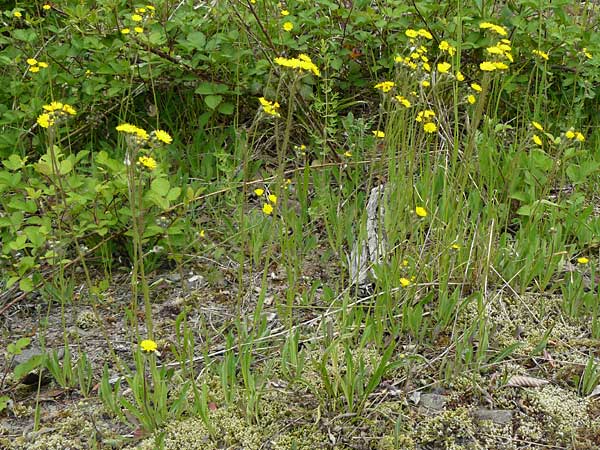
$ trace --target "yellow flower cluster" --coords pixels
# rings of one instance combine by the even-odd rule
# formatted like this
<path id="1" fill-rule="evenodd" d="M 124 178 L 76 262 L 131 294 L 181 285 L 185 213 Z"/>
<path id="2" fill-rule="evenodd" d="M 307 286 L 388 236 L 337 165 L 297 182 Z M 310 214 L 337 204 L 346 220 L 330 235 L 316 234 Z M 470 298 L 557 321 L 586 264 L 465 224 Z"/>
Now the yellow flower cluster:
<path id="1" fill-rule="evenodd" d="M 274 209 L 274 205 L 276 205 L 278 200 L 277 196 L 274 194 L 269 194 L 265 197 L 267 198 L 267 202 L 263 204 L 262 210 L 264 214 L 269 215 L 273 213 Z M 254 189 L 254 194 L 258 197 L 262 197 L 265 192 L 265 190 L 261 188 Z M 289 180 L 286 180 L 286 184 L 287 182 Z M 291 180 L 290 181 L 291 184 Z"/>
<path id="2" fill-rule="evenodd" d="M 408 29 L 405 31 L 405 35 L 411 39 L 411 41 L 419 37 L 422 37 L 429 40 L 433 39 L 433 37 L 430 32 L 425 29 L 413 30 L 415 29 Z"/>
<path id="3" fill-rule="evenodd" d="M 508 69 L 508 64 L 514 62 L 512 52 L 511 41 L 505 38 L 503 38 L 494 45 L 487 48 L 486 52 L 491 56 L 490 60 L 483 61 L 480 65 L 480 69 L 483 71 L 487 71 L 504 70 Z M 490 30 L 495 33 L 501 36 L 507 36 L 508 34 L 507 30 L 503 27 L 487 22 L 483 22 L 478 26 L 482 29 Z"/>
<path id="4" fill-rule="evenodd" d="M 539 57 L 544 60 L 549 60 L 549 54 L 540 50 L 532 50 L 532 54 Z"/>
<path id="5" fill-rule="evenodd" d="M 570 129 L 565 133 L 565 137 L 571 140 L 575 139 L 579 142 L 583 142 L 585 141 L 585 137 L 581 132 Z"/>
<path id="6" fill-rule="evenodd" d="M 42 69 L 48 68 L 48 64 L 45 62 L 38 61 L 34 58 L 28 58 L 26 61 L 29 67 L 29 72 L 33 73 L 37 73 L 38 72 Z"/>
<path id="7" fill-rule="evenodd" d="M 487 22 L 483 22 L 479 24 L 479 28 L 482 29 L 488 29 L 501 36 L 507 36 L 508 32 L 507 31 L 504 27 Z"/>
<path id="8" fill-rule="evenodd" d="M 151 171 L 155 170 L 157 166 L 157 163 L 155 159 L 149 156 L 140 156 L 138 160 L 138 163 L 146 168 Z"/>
<path id="9" fill-rule="evenodd" d="M 76 110 L 70 105 L 55 101 L 50 103 L 49 105 L 44 105 L 42 110 L 46 111 L 37 117 L 37 124 L 44 128 L 49 128 L 55 125 L 63 119 L 76 114 Z"/>
<path id="10" fill-rule="evenodd" d="M 412 105 L 410 101 L 408 99 L 401 95 L 396 95 L 394 98 L 401 104 L 406 108 L 410 108 Z"/>
<path id="11" fill-rule="evenodd" d="M 423 123 L 423 130 L 427 133 L 433 133 L 437 131 L 437 127 L 433 121 L 435 117 L 435 112 L 432 110 L 423 110 L 419 112 L 415 120 L 420 123 Z"/>
<path id="12" fill-rule="evenodd" d="M 144 129 L 140 128 L 128 123 L 123 123 L 125 124 L 118 125 L 116 128 L 117 131 L 122 132 L 126 134 L 135 138 L 138 143 L 143 143 L 149 139 L 149 135 Z"/>
<path id="13" fill-rule="evenodd" d="M 443 40 L 439 44 L 438 48 L 443 52 L 447 52 L 450 56 L 454 56 L 456 52 L 456 48 L 451 45 L 447 41 Z"/>
<path id="14" fill-rule="evenodd" d="M 261 97 L 260 96 L 259 101 L 265 113 L 276 117 L 280 117 L 278 110 L 280 106 L 278 102 L 274 102 L 268 101 L 265 97 Z"/>
<path id="15" fill-rule="evenodd" d="M 428 50 L 425 46 L 421 45 L 421 46 L 414 48 L 411 52 L 409 56 L 405 57 L 399 56 L 399 55 L 395 57 L 395 62 L 400 63 L 409 68 L 413 70 L 417 70 L 420 64 L 422 69 L 427 72 L 431 72 L 431 66 L 429 63 L 429 59 L 426 55 Z"/>
<path id="16" fill-rule="evenodd" d="M 151 5 L 146 5 L 145 7 L 141 7 L 135 8 L 134 13 L 130 17 L 132 23 L 133 31 L 139 34 L 144 32 L 144 27 L 140 26 L 142 22 L 146 22 L 150 18 L 154 16 L 155 11 L 155 7 Z M 121 29 L 121 34 L 126 35 L 131 33 L 131 29 L 127 27 Z"/>
<path id="17" fill-rule="evenodd" d="M 320 71 L 316 65 L 312 61 L 310 57 L 305 54 L 301 54 L 296 58 L 290 58 L 278 57 L 274 59 L 275 63 L 281 66 L 311 72 L 317 76 L 321 76 Z"/>
<path id="18" fill-rule="evenodd" d="M 391 89 L 395 87 L 395 83 L 392 81 L 384 81 L 379 83 L 374 86 L 375 89 L 378 89 L 385 93 L 389 92 Z"/>

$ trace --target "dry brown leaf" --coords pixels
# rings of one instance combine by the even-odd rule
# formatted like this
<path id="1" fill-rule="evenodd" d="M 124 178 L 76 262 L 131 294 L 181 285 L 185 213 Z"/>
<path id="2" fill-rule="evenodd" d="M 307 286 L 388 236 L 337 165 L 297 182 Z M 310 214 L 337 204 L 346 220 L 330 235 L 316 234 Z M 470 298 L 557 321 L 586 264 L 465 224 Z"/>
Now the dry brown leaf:
<path id="1" fill-rule="evenodd" d="M 542 379 L 532 377 L 522 376 L 512 376 L 508 381 L 505 387 L 541 387 L 545 385 L 549 384 L 549 381 Z"/>

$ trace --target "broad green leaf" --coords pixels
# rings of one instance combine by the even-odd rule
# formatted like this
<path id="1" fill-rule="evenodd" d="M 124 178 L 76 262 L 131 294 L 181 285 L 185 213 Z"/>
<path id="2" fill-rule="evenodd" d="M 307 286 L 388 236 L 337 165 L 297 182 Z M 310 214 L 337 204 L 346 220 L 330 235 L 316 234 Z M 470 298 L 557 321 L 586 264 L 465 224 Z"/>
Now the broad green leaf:
<path id="1" fill-rule="evenodd" d="M 170 189 L 170 185 L 169 181 L 165 178 L 157 178 L 152 181 L 151 186 L 151 190 L 156 193 L 163 197 L 168 195 Z"/>
<path id="2" fill-rule="evenodd" d="M 25 362 L 18 365 L 14 368 L 13 374 L 16 379 L 20 379 L 42 365 L 44 363 L 45 355 L 35 355 Z"/>
<path id="3" fill-rule="evenodd" d="M 219 95 L 209 95 L 204 98 L 204 100 L 206 104 L 209 108 L 214 110 L 222 101 L 223 97 Z"/>

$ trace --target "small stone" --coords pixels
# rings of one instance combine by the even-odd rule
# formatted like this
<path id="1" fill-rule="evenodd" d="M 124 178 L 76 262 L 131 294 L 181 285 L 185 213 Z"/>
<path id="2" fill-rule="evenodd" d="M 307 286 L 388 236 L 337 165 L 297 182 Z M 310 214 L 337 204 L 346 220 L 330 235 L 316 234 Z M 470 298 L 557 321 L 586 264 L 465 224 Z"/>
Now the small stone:
<path id="1" fill-rule="evenodd" d="M 441 411 L 444 407 L 446 403 L 447 397 L 442 395 L 429 393 L 421 394 L 419 403 L 421 406 L 430 410 Z"/>
<path id="2" fill-rule="evenodd" d="M 490 421 L 496 424 L 501 425 L 505 425 L 511 423 L 513 415 L 513 411 L 509 410 L 495 410 L 491 409 L 479 408 L 474 411 L 473 414 L 474 418 L 481 421 Z"/>

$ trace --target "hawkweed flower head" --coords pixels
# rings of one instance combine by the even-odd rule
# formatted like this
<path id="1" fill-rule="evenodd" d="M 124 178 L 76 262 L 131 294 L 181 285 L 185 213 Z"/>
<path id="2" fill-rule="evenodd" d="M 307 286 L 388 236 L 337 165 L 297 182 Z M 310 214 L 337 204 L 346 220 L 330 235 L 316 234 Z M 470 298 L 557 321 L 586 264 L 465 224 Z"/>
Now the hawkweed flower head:
<path id="1" fill-rule="evenodd" d="M 480 84 L 476 83 L 472 83 L 470 86 L 474 91 L 478 92 L 482 92 L 482 88 Z"/>
<path id="2" fill-rule="evenodd" d="M 157 143 L 167 144 L 171 144 L 173 140 L 171 136 L 165 131 L 160 129 L 151 132 L 151 140 Z"/>
<path id="3" fill-rule="evenodd" d="M 399 279 L 399 280 L 401 287 L 408 287 L 411 283 L 412 282 L 408 279 L 403 277 Z"/>
<path id="4" fill-rule="evenodd" d="M 380 90 L 385 93 L 386 93 L 392 90 L 395 86 L 395 82 L 391 81 L 384 81 L 374 85 L 374 88 Z"/>
<path id="5" fill-rule="evenodd" d="M 585 46 L 584 48 L 582 48 L 581 52 L 584 56 L 584 57 L 588 59 L 592 59 L 592 55 Z"/>
<path id="6" fill-rule="evenodd" d="M 534 128 L 541 132 L 544 132 L 544 128 L 543 127 L 540 123 L 536 121 L 532 121 L 531 124 Z"/>
<path id="7" fill-rule="evenodd" d="M 541 146 L 543 145 L 543 143 L 540 137 L 536 134 L 534 134 L 532 139 L 536 145 Z"/>
<path id="8" fill-rule="evenodd" d="M 277 102 L 272 102 L 268 100 L 264 97 L 260 97 L 259 100 L 260 103 L 264 112 L 269 115 L 276 117 L 281 117 L 279 112 L 278 111 L 281 105 Z"/>
<path id="9" fill-rule="evenodd" d="M 258 188 L 253 191 L 255 195 L 259 197 L 263 195 L 265 191 L 261 188 Z"/>
<path id="10" fill-rule="evenodd" d="M 508 34 L 507 30 L 504 27 L 487 22 L 483 22 L 479 24 L 479 28 L 489 30 L 501 36 L 507 36 Z"/>
<path id="11" fill-rule="evenodd" d="M 445 52 L 452 56 L 456 53 L 456 49 L 450 44 L 446 41 L 444 40 L 439 43 L 439 44 L 438 48 L 443 52 Z"/>
<path id="12" fill-rule="evenodd" d="M 585 265 L 589 263 L 589 259 L 586 257 L 581 257 L 577 258 L 577 263 L 583 265 Z"/>
<path id="13" fill-rule="evenodd" d="M 437 68 L 438 72 L 443 73 L 447 73 L 450 69 L 451 68 L 451 64 L 447 62 L 442 62 L 437 64 Z"/>
<path id="14" fill-rule="evenodd" d="M 540 50 L 534 49 L 533 51 L 532 49 L 532 54 L 539 57 L 544 60 L 547 61 L 549 60 L 549 54 L 545 52 Z"/>
<path id="15" fill-rule="evenodd" d="M 284 9 L 280 11 L 280 14 L 285 17 L 285 16 L 289 16 L 290 14 L 291 13 L 287 10 Z"/>
<path id="16" fill-rule="evenodd" d="M 434 133 L 437 131 L 437 127 L 435 123 L 431 122 L 428 122 L 423 125 L 423 130 L 427 133 Z"/>
<path id="17" fill-rule="evenodd" d="M 294 26 L 292 22 L 288 21 L 286 21 L 283 25 L 282 27 L 284 31 L 289 32 L 292 30 L 293 30 Z"/>
<path id="18" fill-rule="evenodd" d="M 406 108 L 410 108 L 412 105 L 410 101 L 408 99 L 401 95 L 396 95 L 394 98 L 402 105 Z"/>
<path id="19" fill-rule="evenodd" d="M 76 115 L 76 110 L 70 105 L 54 101 L 47 105 L 43 105 L 44 112 L 37 118 L 37 123 L 44 128 L 49 128 L 59 124 L 72 116 Z"/>
<path id="20" fill-rule="evenodd" d="M 423 110 L 418 112 L 416 119 L 417 122 L 429 121 L 435 117 L 435 113 L 433 110 L 427 109 L 429 110 Z"/>
<path id="21" fill-rule="evenodd" d="M 268 203 L 264 203 L 266 204 L 263 204 L 262 210 L 265 215 L 270 215 L 272 214 L 274 209 L 272 205 Z"/>
<path id="22" fill-rule="evenodd" d="M 157 343 L 155 341 L 148 339 L 144 340 L 140 343 L 140 348 L 143 352 L 148 353 L 158 353 L 157 349 L 158 349 Z"/>
<path id="23" fill-rule="evenodd" d="M 424 207 L 420 206 L 416 206 L 415 211 L 416 215 L 423 218 L 427 216 L 427 211 Z"/>
<path id="24" fill-rule="evenodd" d="M 271 194 L 267 196 L 267 200 L 274 205 L 278 204 L 277 203 L 278 198 L 277 197 L 275 194 Z"/>
<path id="25" fill-rule="evenodd" d="M 150 171 L 154 171 L 157 167 L 158 165 L 155 159 L 149 156 L 140 156 L 138 159 L 138 164 L 139 164 Z"/>
<path id="26" fill-rule="evenodd" d="M 149 137 L 148 133 L 143 129 L 128 123 L 124 123 L 117 126 L 116 130 L 124 134 L 125 134 L 128 145 L 135 147 L 142 147 L 148 143 Z"/>
<path id="27" fill-rule="evenodd" d="M 455 76 L 456 80 L 460 82 L 464 81 L 465 79 L 464 75 L 459 71 L 455 73 Z"/>
<path id="28" fill-rule="evenodd" d="M 299 70 L 313 73 L 316 76 L 321 76 L 320 71 L 316 65 L 314 64 L 309 56 L 305 54 L 301 54 L 296 58 L 289 58 L 279 57 L 275 58 L 274 62 L 281 66 Z"/>
<path id="29" fill-rule="evenodd" d="M 476 97 L 473 95 L 471 94 L 467 96 L 467 102 L 472 105 L 476 103 Z"/>
<path id="30" fill-rule="evenodd" d="M 371 132 L 373 133 L 373 135 L 377 138 L 383 138 L 385 137 L 385 133 L 383 131 L 379 130 L 375 130 Z"/>

